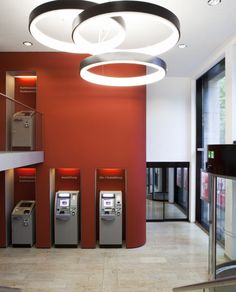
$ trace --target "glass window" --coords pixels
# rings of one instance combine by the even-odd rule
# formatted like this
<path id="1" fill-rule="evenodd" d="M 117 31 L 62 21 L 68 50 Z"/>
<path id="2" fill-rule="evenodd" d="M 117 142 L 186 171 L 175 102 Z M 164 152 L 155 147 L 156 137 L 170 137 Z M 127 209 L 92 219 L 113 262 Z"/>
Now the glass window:
<path id="1" fill-rule="evenodd" d="M 196 104 L 197 122 L 197 158 L 196 181 L 196 201 L 197 221 L 206 229 L 208 229 L 209 208 L 209 204 L 206 198 L 207 192 L 207 178 L 201 171 L 201 169 L 205 169 L 207 158 L 207 144 L 225 144 L 225 118 L 226 114 L 225 107 L 225 60 L 222 60 L 205 74 L 197 80 L 197 96 Z M 219 222 L 219 227 L 217 231 L 217 238 L 222 242 L 224 242 L 223 234 L 222 232 L 225 220 L 224 215 L 224 186 L 225 184 L 224 179 L 219 179 L 218 184 L 219 194 L 217 199 L 219 200 L 218 205 L 220 210 Z"/>
<path id="2" fill-rule="evenodd" d="M 225 71 L 223 70 L 218 74 L 211 78 L 204 78 L 203 85 L 203 95 L 202 99 L 203 107 L 202 115 L 203 129 L 203 133 L 204 157 L 204 161 L 203 167 L 207 160 L 207 144 L 225 144 Z"/>

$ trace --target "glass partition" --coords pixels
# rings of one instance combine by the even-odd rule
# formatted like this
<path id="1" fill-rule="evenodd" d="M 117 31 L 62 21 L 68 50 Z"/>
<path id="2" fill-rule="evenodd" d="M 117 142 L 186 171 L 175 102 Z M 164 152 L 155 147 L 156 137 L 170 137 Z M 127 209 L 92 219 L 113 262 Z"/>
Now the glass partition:
<path id="1" fill-rule="evenodd" d="M 236 276 L 236 216 L 235 212 L 236 208 L 236 182 L 234 179 L 217 177 L 216 204 L 216 278 L 219 278 L 231 276 Z"/>
<path id="2" fill-rule="evenodd" d="M 188 220 L 188 216 L 189 188 L 189 168 L 188 163 L 177 163 L 173 162 L 169 163 L 149 162 L 148 161 L 146 171 L 146 220 L 149 221 L 177 220 Z"/>
<path id="3" fill-rule="evenodd" d="M 209 236 L 209 275 L 211 279 L 217 279 L 227 277 L 236 276 L 236 200 L 236 181 L 234 177 L 216 175 L 208 173 L 209 180 L 209 223 L 210 229 Z"/>
<path id="4" fill-rule="evenodd" d="M 11 98 L 4 94 L 0 93 L 0 151 L 39 151 L 43 150 L 42 139 L 42 114 L 34 109 L 22 103 Z"/>
<path id="5" fill-rule="evenodd" d="M 165 201 L 167 197 L 166 188 L 164 191 L 163 178 L 163 173 L 161 168 L 147 168 L 146 170 L 147 176 L 147 180 L 146 205 L 146 219 L 149 220 L 163 220 L 164 218 L 164 201 Z M 166 180 L 164 180 L 164 183 L 166 183 Z"/>
<path id="6" fill-rule="evenodd" d="M 225 286 L 214 288 L 205 289 L 206 292 L 235 292 L 236 290 L 236 284 L 229 286 Z"/>
<path id="7" fill-rule="evenodd" d="M 199 283 L 186 286 L 178 287 L 173 289 L 174 292 L 180 292 L 187 291 L 192 292 L 190 291 L 199 292 L 232 292 L 236 291 L 236 278 L 234 277 L 230 277 L 232 278 L 224 278 L 219 280 L 215 280 L 206 282 Z"/>

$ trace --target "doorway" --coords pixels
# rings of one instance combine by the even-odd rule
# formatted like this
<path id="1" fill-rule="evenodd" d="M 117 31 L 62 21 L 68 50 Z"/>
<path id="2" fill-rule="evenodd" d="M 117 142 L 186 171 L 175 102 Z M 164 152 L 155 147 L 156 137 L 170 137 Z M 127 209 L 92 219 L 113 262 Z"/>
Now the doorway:
<path id="1" fill-rule="evenodd" d="M 148 222 L 163 221 L 187 221 L 189 217 L 188 215 L 189 211 L 189 162 L 168 162 L 164 163 L 156 162 L 147 162 L 146 175 L 146 219 Z"/>

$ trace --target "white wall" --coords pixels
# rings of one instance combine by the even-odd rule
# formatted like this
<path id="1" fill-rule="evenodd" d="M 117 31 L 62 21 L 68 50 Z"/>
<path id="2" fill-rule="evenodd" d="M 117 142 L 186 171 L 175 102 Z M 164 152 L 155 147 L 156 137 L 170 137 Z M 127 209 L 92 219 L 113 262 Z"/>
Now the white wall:
<path id="1" fill-rule="evenodd" d="M 190 161 L 191 129 L 191 78 L 175 78 L 167 77 L 161 81 L 147 86 L 147 152 L 146 157 L 147 161 L 167 162 L 170 161 Z"/>

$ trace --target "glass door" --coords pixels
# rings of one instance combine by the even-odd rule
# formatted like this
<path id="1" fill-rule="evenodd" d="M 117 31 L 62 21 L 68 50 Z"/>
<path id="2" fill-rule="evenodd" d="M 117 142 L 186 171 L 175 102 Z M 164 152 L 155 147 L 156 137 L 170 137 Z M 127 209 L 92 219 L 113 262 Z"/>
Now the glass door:
<path id="1" fill-rule="evenodd" d="M 189 162 L 178 163 L 172 162 L 166 163 L 148 162 L 146 172 L 146 179 L 147 183 L 146 188 L 146 221 L 169 221 L 188 220 L 188 216 L 189 192 Z"/>
<path id="2" fill-rule="evenodd" d="M 164 216 L 164 207 L 163 203 L 166 195 L 164 188 L 165 188 L 165 179 L 163 175 L 164 172 L 162 168 L 152 167 L 146 169 L 148 177 L 147 181 L 148 185 L 147 184 L 146 203 L 146 215 L 147 220 L 153 221 L 158 220 L 163 220 Z"/>
<path id="3" fill-rule="evenodd" d="M 200 78 L 197 81 L 196 104 L 196 109 L 197 119 L 196 123 L 197 127 L 196 131 L 197 135 L 197 139 L 196 143 L 197 147 L 197 154 L 196 161 L 197 159 L 196 172 L 196 219 L 207 231 L 209 227 L 208 217 L 209 219 L 209 205 L 208 201 L 203 198 L 207 195 L 203 193 L 208 191 L 205 189 L 207 177 L 201 174 L 201 169 L 206 169 L 207 155 L 207 144 L 225 144 L 225 60 L 222 61 L 216 65 Z M 221 214 L 220 218 L 221 226 L 224 226 L 224 211 L 221 207 Z M 222 200 L 224 184 L 224 181 L 218 181 L 222 188 L 221 194 L 218 200 Z M 221 233 L 222 228 L 219 228 L 217 237 L 223 241 Z"/>

